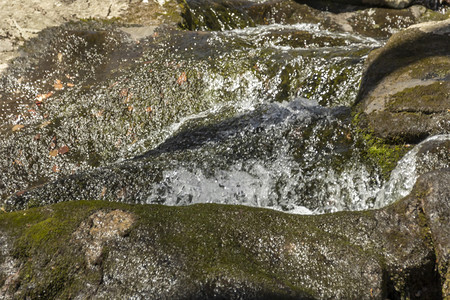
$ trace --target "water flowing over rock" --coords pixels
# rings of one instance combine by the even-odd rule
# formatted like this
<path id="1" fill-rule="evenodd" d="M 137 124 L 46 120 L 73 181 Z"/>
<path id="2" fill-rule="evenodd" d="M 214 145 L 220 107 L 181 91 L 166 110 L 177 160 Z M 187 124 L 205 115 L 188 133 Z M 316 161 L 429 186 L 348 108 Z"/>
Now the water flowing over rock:
<path id="1" fill-rule="evenodd" d="M 438 135 L 429 138 L 422 142 L 404 156 L 398 163 L 397 167 L 392 171 L 390 179 L 378 193 L 375 203 L 375 207 L 383 207 L 400 199 L 409 194 L 417 178 L 421 175 L 430 171 L 439 169 L 450 168 L 450 135 Z"/>
<path id="2" fill-rule="evenodd" d="M 34 199 L 41 199 L 42 204 L 79 199 L 99 198 L 112 201 L 122 201 L 132 203 L 156 203 L 172 205 L 182 205 L 213 202 L 268 207 L 290 211 L 301 206 L 319 212 L 368 208 L 380 186 L 371 164 L 365 162 L 358 151 L 352 148 L 352 141 L 348 110 L 342 108 L 330 109 L 315 105 L 310 100 L 300 99 L 286 103 L 275 103 L 260 107 L 252 112 L 220 122 L 216 125 L 205 125 L 188 122 L 176 134 L 153 150 L 133 159 L 89 172 L 71 176 L 21 194 L 8 200 L 8 209 L 15 209 L 37 204 Z"/>
<path id="3" fill-rule="evenodd" d="M 438 299 L 450 296 L 449 159 L 449 12 L 440 1 L 272 1 L 212 0 L 102 1 L 23 1 L 0 11 L 0 63 L 0 209 L 0 299 L 124 298 L 143 299 Z"/>

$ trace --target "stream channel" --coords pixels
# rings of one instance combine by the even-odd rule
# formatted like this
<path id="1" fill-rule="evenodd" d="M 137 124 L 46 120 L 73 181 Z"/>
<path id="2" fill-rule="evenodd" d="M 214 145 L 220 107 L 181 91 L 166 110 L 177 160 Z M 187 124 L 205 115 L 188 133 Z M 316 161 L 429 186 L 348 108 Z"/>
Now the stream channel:
<path id="1" fill-rule="evenodd" d="M 370 51 L 383 45 L 387 39 L 328 29 L 319 23 L 297 23 L 269 22 L 265 25 L 225 26 L 215 31 L 204 31 L 202 27 L 194 31 L 160 28 L 138 41 L 133 38 L 133 28 L 88 21 L 70 23 L 45 30 L 25 45 L 23 56 L 12 63 L 0 82 L 2 97 L 1 117 L 3 138 L 0 144 L 1 166 L 0 191 L 4 205 L 12 209 L 78 199 L 99 199 L 137 203 L 180 205 L 199 203 L 239 204 L 270 208 L 294 213 L 309 214 L 373 208 L 377 197 L 386 181 L 379 166 L 364 155 L 364 141 L 352 124 L 351 108 L 356 98 L 365 60 Z"/>

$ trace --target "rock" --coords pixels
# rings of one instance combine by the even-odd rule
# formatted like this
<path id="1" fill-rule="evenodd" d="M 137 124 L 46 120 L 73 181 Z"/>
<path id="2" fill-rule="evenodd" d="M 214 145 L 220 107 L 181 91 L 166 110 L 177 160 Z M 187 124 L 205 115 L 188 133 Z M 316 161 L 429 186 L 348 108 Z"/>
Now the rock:
<path id="1" fill-rule="evenodd" d="M 446 18 L 447 15 L 431 11 L 421 6 L 416 6 L 395 10 L 377 7 L 368 8 L 364 6 L 360 7 L 355 5 L 337 2 L 330 5 L 329 0 L 324 3 L 319 2 L 303 1 L 267 1 L 251 3 L 239 0 L 225 1 L 216 1 L 203 0 L 199 1 L 186 1 L 183 5 L 183 20 L 180 27 L 191 30 L 227 30 L 265 24 L 292 24 L 305 23 L 320 24 L 320 29 L 339 31 L 356 32 L 362 35 L 377 38 L 387 38 L 399 30 L 427 19 L 433 19 Z"/>
<path id="2" fill-rule="evenodd" d="M 78 298 L 142 297 L 147 298 L 185 298 L 208 299 L 214 298 L 265 299 L 276 297 L 290 299 L 324 299 L 332 297 L 351 299 L 378 299 L 411 297 L 437 299 L 447 292 L 450 235 L 449 218 L 450 169 L 441 169 L 421 176 L 409 196 L 382 210 L 359 212 L 346 212 L 316 216 L 301 216 L 248 207 L 207 204 L 184 207 L 172 207 L 153 205 L 129 205 L 96 201 L 69 202 L 23 211 L 0 214 L 0 231 L 10 242 L 2 247 L 0 262 L 11 256 L 15 258 L 14 267 L 0 268 L 2 293 L 13 297 Z M 15 282 L 13 286 L 10 279 L 13 275 Z"/>
<path id="3" fill-rule="evenodd" d="M 18 47 L 23 45 L 23 42 L 37 36 L 39 32 L 47 28 L 55 26 L 59 26 L 69 21 L 73 21 L 95 19 L 105 20 L 111 22 L 115 20 L 120 20 L 127 23 L 144 25 L 145 26 L 157 26 L 163 24 L 168 24 L 172 25 L 181 22 L 181 10 L 176 1 L 165 1 L 161 4 L 156 1 L 152 1 L 145 3 L 140 0 L 134 0 L 128 1 L 124 0 L 114 1 L 89 0 L 57 1 L 30 1 L 27 0 L 8 3 L 4 2 L 0 3 L 0 18 L 4 20 L 0 26 L 0 73 L 7 68 L 7 62 L 19 55 Z"/>
<path id="4" fill-rule="evenodd" d="M 439 22 L 432 22 L 415 25 L 406 30 L 392 36 L 383 48 L 373 51 L 369 56 L 363 77 L 357 101 L 359 106 L 358 111 L 363 114 L 366 128 L 380 138 L 394 142 L 402 142 L 415 143 L 430 135 L 439 134 L 445 134 L 450 132 L 450 121 L 448 107 L 450 99 L 450 58 L 449 54 L 450 44 L 450 19 Z"/>
<path id="5" fill-rule="evenodd" d="M 429 8 L 436 9 L 444 3 L 448 3 L 448 0 L 441 1 L 443 0 L 336 0 L 335 3 L 339 3 L 355 5 L 374 6 L 381 6 L 393 8 L 404 8 L 412 5 L 417 4 L 423 5 Z M 328 3 L 325 1 L 318 1 L 323 2 Z"/>
<path id="6" fill-rule="evenodd" d="M 77 230 L 73 233 L 73 239 L 81 244 L 85 253 L 86 259 L 88 266 L 91 266 L 98 263 L 98 261 L 101 257 L 103 251 L 103 247 L 108 243 L 125 235 L 134 222 L 134 218 L 132 214 L 119 210 L 115 210 L 110 212 L 100 211 L 90 216 L 86 221 L 82 222 Z"/>
<path id="7" fill-rule="evenodd" d="M 394 170 L 391 172 L 389 180 L 378 193 L 375 203 L 375 207 L 383 207 L 396 201 L 404 197 L 410 193 L 418 177 L 423 174 L 439 169 L 450 168 L 450 156 L 447 154 L 450 153 L 450 135 L 438 135 L 429 138 L 417 145 L 400 160 Z"/>

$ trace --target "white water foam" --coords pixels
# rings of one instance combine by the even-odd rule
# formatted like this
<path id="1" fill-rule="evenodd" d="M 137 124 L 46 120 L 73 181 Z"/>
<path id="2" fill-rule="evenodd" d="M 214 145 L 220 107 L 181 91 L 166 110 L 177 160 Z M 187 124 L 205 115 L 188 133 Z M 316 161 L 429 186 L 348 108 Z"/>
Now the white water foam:
<path id="1" fill-rule="evenodd" d="M 420 175 L 417 171 L 417 155 L 423 146 L 429 142 L 434 141 L 443 141 L 450 140 L 450 134 L 445 134 L 443 135 L 438 135 L 430 137 L 423 141 L 406 154 L 398 163 L 396 167 L 392 172 L 389 180 L 379 192 L 377 195 L 374 207 L 376 208 L 380 208 L 392 203 L 408 195 L 411 191 L 417 179 Z"/>

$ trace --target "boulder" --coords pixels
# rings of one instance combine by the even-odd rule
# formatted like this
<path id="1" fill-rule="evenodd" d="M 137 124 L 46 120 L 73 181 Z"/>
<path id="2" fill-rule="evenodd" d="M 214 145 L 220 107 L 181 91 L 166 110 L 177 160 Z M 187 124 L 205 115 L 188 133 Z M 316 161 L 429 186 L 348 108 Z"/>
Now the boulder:
<path id="1" fill-rule="evenodd" d="M 450 87 L 450 19 L 444 21 L 424 23 L 412 26 L 405 30 L 392 36 L 385 46 L 370 53 L 366 63 L 366 67 L 361 84 L 357 101 L 358 105 L 357 111 L 362 113 L 363 125 L 378 137 L 391 142 L 400 142 L 415 143 L 431 135 L 438 134 L 445 134 L 450 132 L 450 119 L 449 115 Z"/>
<path id="2" fill-rule="evenodd" d="M 450 242 L 450 224 L 448 196 L 450 192 L 450 170 L 442 169 L 421 176 L 410 195 L 390 206 L 376 211 L 350 212 L 313 216 L 292 215 L 265 209 L 209 204 L 175 207 L 152 205 L 131 205 L 93 201 L 68 202 L 22 211 L 0 214 L 0 297 L 5 298 L 121 298 L 270 299 L 274 298 L 291 299 L 382 299 L 405 298 L 438 299 L 448 294 L 448 269 Z"/>
<path id="3" fill-rule="evenodd" d="M 331 5 L 338 3 L 355 5 L 372 6 L 379 6 L 393 8 L 404 8 L 412 5 L 417 4 L 423 5 L 429 8 L 436 9 L 445 3 L 448 3 L 448 0 L 335 0 Z M 320 2 L 330 5 L 329 1 L 317 1 Z M 305 1 L 308 2 L 310 1 Z"/>
<path id="4" fill-rule="evenodd" d="M 31 38 L 36 37 L 39 32 L 47 28 L 55 26 L 59 26 L 67 22 L 72 21 L 95 19 L 99 19 L 109 22 L 120 20 L 125 23 L 147 25 L 175 24 L 181 22 L 181 9 L 175 1 L 150 1 L 132 0 L 128 1 L 122 0 L 114 1 L 88 0 L 52 1 L 45 0 L 41 1 L 26 1 L 4 2 L 0 3 L 0 18 L 4 20 L 0 26 L 0 72 L 4 71 L 8 66 L 8 61 L 20 55 L 19 47 L 23 46 L 24 42 Z"/>

